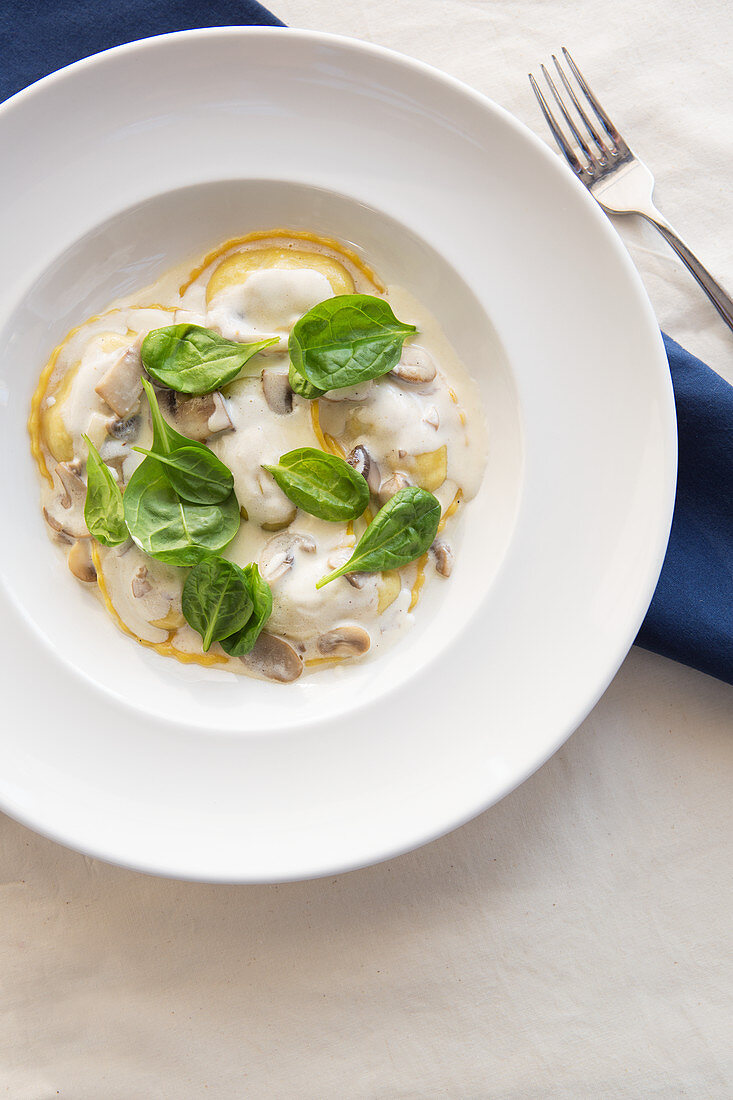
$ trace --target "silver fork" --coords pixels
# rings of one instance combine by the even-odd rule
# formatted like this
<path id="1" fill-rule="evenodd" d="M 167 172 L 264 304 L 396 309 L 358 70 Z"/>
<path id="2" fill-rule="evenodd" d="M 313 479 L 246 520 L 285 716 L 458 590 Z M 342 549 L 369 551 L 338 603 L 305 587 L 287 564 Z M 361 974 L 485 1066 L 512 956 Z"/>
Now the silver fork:
<path id="1" fill-rule="evenodd" d="M 618 214 L 638 214 L 654 226 L 668 242 L 705 292 L 725 322 L 733 331 L 733 300 L 661 215 L 653 203 L 654 178 L 647 166 L 633 153 L 591 90 L 567 49 L 563 46 L 562 51 L 567 67 L 577 83 L 582 98 L 576 92 L 571 81 L 554 54 L 552 60 L 566 95 L 564 99 L 544 63 L 541 69 L 562 117 L 576 144 L 569 140 L 553 114 L 534 76 L 529 74 L 530 82 L 546 121 L 561 152 L 573 171 L 607 213 Z M 583 98 L 592 112 L 582 105 Z"/>

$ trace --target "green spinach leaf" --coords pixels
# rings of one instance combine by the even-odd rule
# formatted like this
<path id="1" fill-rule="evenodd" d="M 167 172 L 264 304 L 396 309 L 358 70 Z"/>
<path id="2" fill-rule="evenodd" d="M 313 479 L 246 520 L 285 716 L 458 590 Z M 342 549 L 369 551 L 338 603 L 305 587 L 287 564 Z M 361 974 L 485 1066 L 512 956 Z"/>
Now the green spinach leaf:
<path id="1" fill-rule="evenodd" d="M 233 490 L 234 480 L 231 471 L 204 445 L 193 445 L 178 448 L 166 454 L 137 447 L 133 449 L 149 457 L 153 457 L 165 467 L 166 475 L 172 486 L 184 500 L 194 503 L 211 504 L 223 502 Z"/>
<path id="2" fill-rule="evenodd" d="M 84 509 L 84 518 L 90 534 L 105 546 L 116 546 L 126 541 L 129 536 L 124 517 L 122 493 L 109 468 L 103 461 L 88 436 L 82 435 L 88 447 L 87 470 L 87 491 Z"/>
<path id="3" fill-rule="evenodd" d="M 308 381 L 295 367 L 291 360 L 288 376 L 290 385 L 294 392 L 305 399 L 312 400 L 322 397 L 325 391 L 320 389 Z"/>
<path id="4" fill-rule="evenodd" d="M 299 375 L 320 391 L 351 386 L 384 375 L 398 363 L 406 335 L 416 331 L 415 326 L 398 321 L 387 301 L 370 295 L 352 294 L 336 296 L 319 303 L 296 322 L 289 337 L 289 352 L 294 375 Z"/>
<path id="5" fill-rule="evenodd" d="M 436 536 L 441 516 L 440 503 L 432 494 L 418 487 L 411 486 L 397 492 L 379 511 L 356 546 L 350 559 L 336 571 L 320 579 L 315 587 L 320 588 L 331 581 L 349 572 L 373 572 L 397 569 L 421 556 L 430 547 Z"/>
<path id="6" fill-rule="evenodd" d="M 314 448 L 302 447 L 282 455 L 277 465 L 264 465 L 290 500 L 305 511 L 323 520 L 336 521 L 354 519 L 363 513 L 369 502 L 370 493 L 366 480 L 343 459 Z"/>
<path id="7" fill-rule="evenodd" d="M 223 502 L 213 505 L 196 504 L 182 499 L 168 480 L 163 465 L 155 458 L 148 456 L 134 472 L 125 491 L 123 499 L 125 520 L 133 540 L 147 554 L 170 564 L 185 566 L 194 565 L 204 557 L 222 550 L 233 538 L 239 528 L 240 516 L 239 504 L 233 490 Z"/>
<path id="8" fill-rule="evenodd" d="M 192 449 L 210 454 L 207 448 L 177 433 L 162 417 L 152 386 L 143 378 L 143 384 L 150 406 L 154 435 L 153 450 L 133 473 L 123 498 L 125 520 L 132 537 L 140 549 L 161 561 L 180 566 L 194 565 L 205 556 L 223 549 L 237 533 L 241 518 L 238 501 L 233 490 L 221 501 L 214 504 L 196 503 L 182 498 L 169 479 L 163 462 L 178 451 Z"/>
<path id="9" fill-rule="evenodd" d="M 142 361 L 147 373 L 158 382 L 178 392 L 192 394 L 208 393 L 232 381 L 248 361 L 260 351 L 278 341 L 276 337 L 249 343 L 243 343 L 227 340 L 214 331 L 201 326 L 185 323 L 152 330 L 144 339 L 141 350 Z"/>
<path id="10" fill-rule="evenodd" d="M 182 610 L 187 623 L 201 635 L 204 652 L 208 651 L 212 642 L 220 640 L 240 630 L 251 616 L 253 607 L 248 591 L 247 581 L 241 568 L 234 563 L 220 557 L 211 557 L 203 560 L 193 567 L 185 582 L 182 593 Z"/>
<path id="11" fill-rule="evenodd" d="M 153 441 L 152 450 L 159 453 L 167 454 L 178 448 L 190 446 L 204 446 L 177 432 L 162 416 L 154 389 L 147 379 L 142 377 L 141 381 L 149 403 L 153 432 Z"/>
<path id="12" fill-rule="evenodd" d="M 268 583 L 261 577 L 256 563 L 249 563 L 242 570 L 246 580 L 248 594 L 252 602 L 253 610 L 246 624 L 236 632 L 221 639 L 220 643 L 225 652 L 231 656 L 241 656 L 250 652 L 271 614 L 273 603 L 272 591 Z"/>

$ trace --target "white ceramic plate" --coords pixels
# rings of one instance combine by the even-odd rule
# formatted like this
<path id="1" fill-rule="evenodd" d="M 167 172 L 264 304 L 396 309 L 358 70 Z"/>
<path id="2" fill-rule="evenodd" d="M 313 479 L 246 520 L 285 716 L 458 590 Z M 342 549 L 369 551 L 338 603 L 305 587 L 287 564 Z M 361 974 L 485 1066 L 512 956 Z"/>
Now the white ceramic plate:
<path id="1" fill-rule="evenodd" d="M 225 29 L 189 32 L 131 44 L 87 60 L 42 81 L 0 108 L 0 238 L 4 243 L 0 296 L 0 446 L 2 450 L 2 722 L 0 802 L 8 813 L 58 840 L 103 858 L 153 872 L 214 881 L 273 881 L 319 876 L 381 860 L 434 838 L 490 806 L 532 772 L 566 739 L 601 694 L 634 639 L 660 570 L 671 517 L 675 476 L 675 421 L 668 369 L 655 319 L 627 254 L 599 209 L 552 153 L 492 102 L 422 64 L 352 40 L 291 30 Z M 283 687 L 180 666 L 129 642 L 79 587 L 45 536 L 25 427 L 30 395 L 47 352 L 71 326 L 111 300 L 227 236 L 277 224 L 314 228 L 360 245 L 388 280 L 404 283 L 431 308 L 480 383 L 492 437 L 486 484 L 469 511 L 455 576 L 419 608 L 417 625 L 404 641 L 377 662 Z"/>

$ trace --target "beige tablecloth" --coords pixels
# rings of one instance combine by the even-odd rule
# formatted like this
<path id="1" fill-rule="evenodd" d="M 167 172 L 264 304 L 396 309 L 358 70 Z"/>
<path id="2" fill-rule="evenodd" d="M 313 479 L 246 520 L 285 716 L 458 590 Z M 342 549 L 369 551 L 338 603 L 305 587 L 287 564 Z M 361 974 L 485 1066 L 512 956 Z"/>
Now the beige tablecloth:
<path id="1" fill-rule="evenodd" d="M 153 879 L 86 859 L 0 818 L 0 1094 L 16 1100 L 172 1100 L 400 1098 L 722 1098 L 733 1097 L 733 966 L 731 956 L 731 775 L 733 771 L 733 689 L 689 670 L 635 649 L 596 709 L 561 752 L 504 802 L 452 835 L 391 863 L 329 880 L 278 887 L 210 887 Z M 458 76 L 488 94 L 545 137 L 525 73 L 564 43 L 569 46 L 657 176 L 659 206 L 728 286 L 733 287 L 733 71 L 730 0 L 616 0 L 351 0 L 280 0 L 276 12 L 291 25 L 344 33 L 396 48 Z M 663 242 L 637 224 L 618 226 L 642 272 L 662 326 L 733 381 L 733 339 Z"/>

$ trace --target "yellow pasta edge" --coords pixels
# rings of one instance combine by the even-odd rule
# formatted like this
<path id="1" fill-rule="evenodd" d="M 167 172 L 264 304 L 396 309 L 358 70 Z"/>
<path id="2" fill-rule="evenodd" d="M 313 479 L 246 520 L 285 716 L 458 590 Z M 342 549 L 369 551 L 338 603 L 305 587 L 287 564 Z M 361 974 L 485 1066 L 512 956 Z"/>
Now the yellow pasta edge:
<path id="1" fill-rule="evenodd" d="M 262 240 L 290 238 L 310 242 L 327 248 L 346 259 L 371 282 L 380 293 L 384 293 L 386 288 L 371 267 L 354 251 L 335 238 L 324 237 L 309 231 L 277 228 L 270 230 L 258 230 L 245 235 L 231 238 L 208 253 L 200 263 L 194 267 L 179 288 L 179 293 L 182 297 L 189 288 L 211 264 L 228 252 L 246 244 Z"/>
<path id="2" fill-rule="evenodd" d="M 166 657 L 171 657 L 185 664 L 197 664 L 208 667 L 218 664 L 228 664 L 228 659 L 212 654 L 195 654 L 177 650 L 172 644 L 171 640 L 175 635 L 175 631 L 170 631 L 167 641 L 157 643 L 142 639 L 132 631 L 122 619 L 114 607 L 104 577 L 97 543 L 93 540 L 91 548 L 91 553 L 97 575 L 97 584 L 105 607 L 108 613 L 120 630 L 143 646 L 152 649 Z"/>

